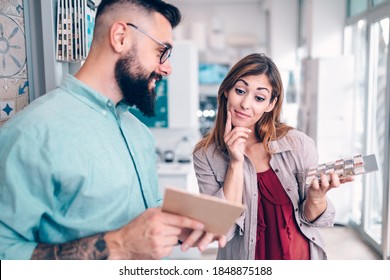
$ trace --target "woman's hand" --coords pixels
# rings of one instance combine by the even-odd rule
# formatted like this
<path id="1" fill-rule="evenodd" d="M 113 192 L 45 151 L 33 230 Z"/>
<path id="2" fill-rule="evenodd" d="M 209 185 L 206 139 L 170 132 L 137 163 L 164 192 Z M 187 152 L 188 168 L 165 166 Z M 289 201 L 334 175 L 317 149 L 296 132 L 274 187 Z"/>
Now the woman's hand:
<path id="1" fill-rule="evenodd" d="M 320 183 L 316 178 L 312 183 L 307 192 L 307 198 L 305 208 L 305 216 L 309 221 L 313 221 L 319 217 L 325 210 L 327 205 L 326 198 L 326 193 L 330 190 L 338 187 L 342 184 L 353 181 L 355 179 L 352 177 L 348 177 L 341 179 L 339 177 L 336 173 L 330 173 L 329 175 L 330 181 L 325 174 L 321 174 L 321 178 Z"/>
<path id="2" fill-rule="evenodd" d="M 309 187 L 307 195 L 307 199 L 313 202 L 313 203 L 317 203 L 321 201 L 326 198 L 326 193 L 330 190 L 334 188 L 337 188 L 342 184 L 353 181 L 355 179 L 352 177 L 348 177 L 341 179 L 339 177 L 336 173 L 330 173 L 329 176 L 330 179 L 328 180 L 326 175 L 325 174 L 321 174 L 321 182 L 320 182 L 316 179 L 315 179 L 310 187 Z"/>
<path id="3" fill-rule="evenodd" d="M 231 112 L 227 111 L 227 117 L 224 135 L 224 140 L 229 154 L 230 160 L 228 169 L 226 173 L 223 189 L 226 200 L 242 203 L 243 188 L 244 180 L 244 170 L 243 172 L 244 160 L 245 144 L 249 134 L 251 131 L 250 129 L 243 127 L 233 127 L 232 122 L 232 117 Z"/>
<path id="4" fill-rule="evenodd" d="M 233 128 L 231 120 L 231 113 L 229 110 L 227 113 L 227 118 L 225 128 L 224 141 L 228 150 L 231 162 L 243 162 L 244 160 L 245 142 L 251 132 L 251 130 L 247 128 L 243 127 L 235 127 Z"/>

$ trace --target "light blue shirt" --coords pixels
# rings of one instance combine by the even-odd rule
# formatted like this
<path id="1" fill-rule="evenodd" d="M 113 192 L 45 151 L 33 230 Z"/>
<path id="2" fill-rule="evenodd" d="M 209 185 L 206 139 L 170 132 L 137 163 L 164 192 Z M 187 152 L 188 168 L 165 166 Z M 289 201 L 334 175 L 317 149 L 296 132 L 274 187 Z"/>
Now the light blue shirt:
<path id="1" fill-rule="evenodd" d="M 158 182 L 154 139 L 149 129 L 129 112 L 129 107 L 121 102 L 115 107 L 112 101 L 81 82 L 69 74 L 60 87 L 36 100 L 13 117 L 0 128 L 0 259 L 30 259 L 33 251 L 38 243 L 61 243 L 116 229 L 126 224 L 148 208 L 159 206 L 162 200 L 161 195 L 158 191 Z"/>

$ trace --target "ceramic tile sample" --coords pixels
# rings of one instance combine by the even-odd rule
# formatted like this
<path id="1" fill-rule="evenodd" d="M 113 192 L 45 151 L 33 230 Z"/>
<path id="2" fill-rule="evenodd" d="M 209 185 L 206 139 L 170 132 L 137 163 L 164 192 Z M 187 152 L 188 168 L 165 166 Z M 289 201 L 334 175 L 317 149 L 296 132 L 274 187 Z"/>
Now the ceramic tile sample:
<path id="1" fill-rule="evenodd" d="M 321 164 L 316 167 L 310 168 L 307 173 L 306 182 L 307 185 L 311 185 L 312 181 L 317 178 L 319 181 L 322 173 L 326 175 L 329 182 L 330 179 L 330 173 L 334 173 L 338 174 L 340 178 L 351 176 L 358 175 L 378 170 L 378 167 L 376 162 L 376 158 L 374 154 L 365 156 L 359 154 L 354 156 L 333 161 Z"/>

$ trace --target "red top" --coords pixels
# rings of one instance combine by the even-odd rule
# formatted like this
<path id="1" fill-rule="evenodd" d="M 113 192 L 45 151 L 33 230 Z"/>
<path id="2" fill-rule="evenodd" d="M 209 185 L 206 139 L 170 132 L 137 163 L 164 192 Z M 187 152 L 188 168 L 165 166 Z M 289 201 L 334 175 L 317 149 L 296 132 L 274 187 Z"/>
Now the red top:
<path id="1" fill-rule="evenodd" d="M 257 236 L 255 258 L 257 260 L 286 260 L 290 259 L 297 260 L 306 260 L 310 259 L 309 241 L 300 231 L 294 219 L 293 206 L 291 201 L 273 170 L 271 168 L 264 172 L 257 173 L 258 187 L 259 194 L 258 197 L 258 209 Z"/>

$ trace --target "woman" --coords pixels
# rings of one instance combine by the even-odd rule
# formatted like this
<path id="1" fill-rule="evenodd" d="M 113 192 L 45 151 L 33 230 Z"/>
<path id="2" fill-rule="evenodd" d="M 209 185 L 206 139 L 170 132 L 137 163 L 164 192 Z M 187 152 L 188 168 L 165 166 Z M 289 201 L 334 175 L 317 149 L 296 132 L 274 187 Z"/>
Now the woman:
<path id="1" fill-rule="evenodd" d="M 322 174 L 320 183 L 316 180 L 309 186 L 305 185 L 305 171 L 319 163 L 314 141 L 304 134 L 282 123 L 280 119 L 283 101 L 283 87 L 279 71 L 271 59 L 262 54 L 251 54 L 236 63 L 221 84 L 218 94 L 218 112 L 214 127 L 196 146 L 194 152 L 194 165 L 200 192 L 231 201 L 244 203 L 246 209 L 227 235 L 228 244 L 223 248 L 219 248 L 217 259 L 326 259 L 326 255 L 318 227 L 332 227 L 335 214 L 334 206 L 326 197 L 327 191 L 340 185 L 340 181 L 336 174 L 330 174 L 330 181 Z M 353 180 L 349 178 L 342 182 Z"/>

